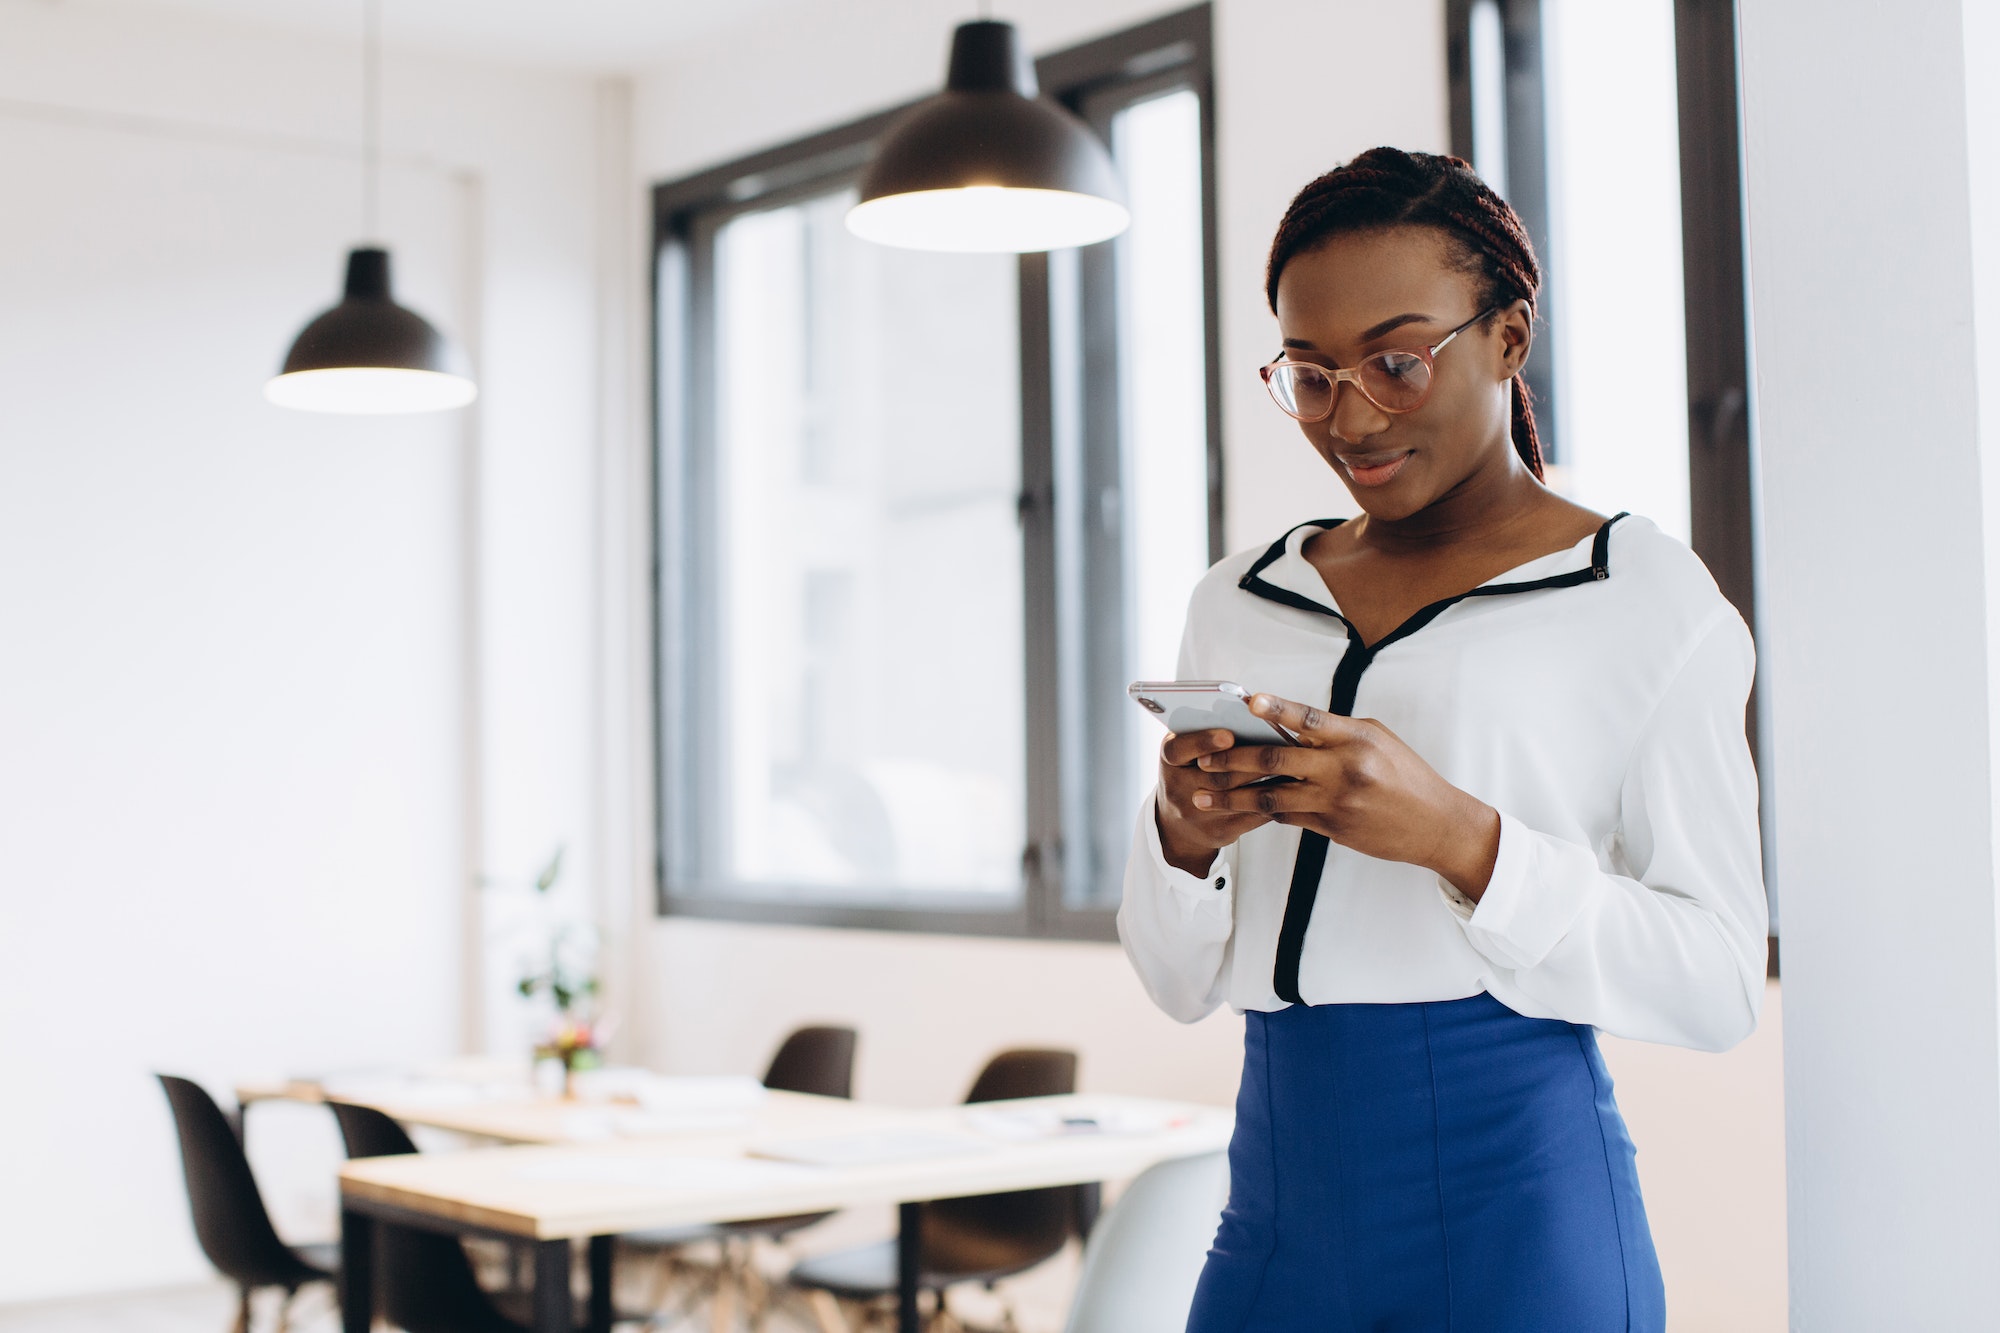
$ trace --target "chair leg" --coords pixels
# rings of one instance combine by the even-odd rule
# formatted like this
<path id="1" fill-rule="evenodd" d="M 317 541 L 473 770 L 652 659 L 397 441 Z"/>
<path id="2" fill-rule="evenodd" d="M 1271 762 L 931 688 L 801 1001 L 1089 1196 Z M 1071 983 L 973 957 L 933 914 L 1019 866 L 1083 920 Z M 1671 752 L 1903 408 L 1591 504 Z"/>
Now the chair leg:
<path id="1" fill-rule="evenodd" d="M 819 1333 L 852 1333 L 849 1324 L 836 1299 L 831 1293 L 821 1289 L 812 1289 L 807 1292 L 807 1300 L 819 1329 Z"/>
<path id="2" fill-rule="evenodd" d="M 699 1288 L 703 1277 L 698 1266 L 687 1262 L 672 1248 L 658 1249 L 652 1268 L 652 1278 L 645 1307 L 649 1312 L 647 1326 L 653 1330 L 675 1327 L 692 1314 L 701 1296 Z"/>
<path id="3" fill-rule="evenodd" d="M 647 1309 L 657 1311 L 663 1308 L 668 1294 L 673 1290 L 677 1265 L 673 1251 L 667 1247 L 656 1252 L 651 1289 L 646 1304 Z"/>
<path id="4" fill-rule="evenodd" d="M 742 1253 L 742 1261 L 737 1270 L 743 1289 L 745 1322 L 750 1333 L 762 1333 L 774 1301 L 773 1285 L 757 1264 L 757 1242 L 754 1236 L 746 1239 Z"/>
<path id="5" fill-rule="evenodd" d="M 734 1252 L 729 1240 L 721 1240 L 715 1290 L 711 1310 L 711 1333 L 732 1333 L 734 1325 L 734 1308 L 739 1284 L 733 1279 Z"/>

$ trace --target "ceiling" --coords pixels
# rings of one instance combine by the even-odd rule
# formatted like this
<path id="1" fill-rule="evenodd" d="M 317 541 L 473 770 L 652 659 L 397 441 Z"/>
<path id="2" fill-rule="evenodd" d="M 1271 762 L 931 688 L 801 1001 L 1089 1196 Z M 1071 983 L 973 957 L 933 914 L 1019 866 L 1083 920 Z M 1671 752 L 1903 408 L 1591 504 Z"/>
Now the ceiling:
<path id="1" fill-rule="evenodd" d="M 382 0 L 383 41 L 390 47 L 431 51 L 504 64 L 581 71 L 625 72 L 656 63 L 684 43 L 783 7 L 791 0 Z M 157 10 L 204 14 L 269 29 L 358 40 L 363 23 L 363 0 L 120 0 L 121 4 Z"/>

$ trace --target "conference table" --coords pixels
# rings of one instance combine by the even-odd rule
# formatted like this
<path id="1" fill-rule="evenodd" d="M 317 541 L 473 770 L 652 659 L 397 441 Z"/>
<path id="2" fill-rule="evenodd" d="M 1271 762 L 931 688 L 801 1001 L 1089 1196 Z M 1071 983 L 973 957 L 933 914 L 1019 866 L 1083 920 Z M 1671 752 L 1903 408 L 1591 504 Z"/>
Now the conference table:
<path id="1" fill-rule="evenodd" d="M 1146 1098 L 1087 1093 L 916 1110 L 772 1091 L 729 1117 L 684 1114 L 651 1121 L 608 1107 L 544 1098 L 455 1103 L 384 1090 L 336 1093 L 408 1122 L 506 1141 L 510 1146 L 352 1160 L 340 1171 L 343 1318 L 345 1333 L 367 1333 L 374 1308 L 374 1233 L 381 1223 L 526 1244 L 532 1252 L 534 1333 L 570 1333 L 573 1316 L 570 1287 L 572 1244 L 585 1243 L 590 1274 L 588 1328 L 601 1333 L 611 1326 L 612 1243 L 619 1233 L 892 1203 L 898 1206 L 898 1333 L 918 1333 L 920 1206 L 927 1200 L 1128 1178 L 1160 1162 L 1226 1148 L 1234 1118 L 1221 1107 Z M 246 1103 L 275 1097 L 319 1099 L 309 1086 L 243 1085 Z"/>
<path id="2" fill-rule="evenodd" d="M 455 1061 L 432 1067 L 418 1075 L 388 1074 L 336 1079 L 275 1079 L 238 1082 L 233 1090 L 240 1106 L 276 1101 L 319 1103 L 334 1100 L 372 1107 L 406 1126 L 417 1126 L 507 1145 L 580 1143 L 616 1139 L 672 1137 L 738 1130 L 766 1134 L 830 1132 L 850 1117 L 869 1124 L 869 1112 L 851 1101 L 765 1089 L 749 1078 L 655 1077 L 655 1083 L 693 1091 L 667 1107 L 646 1108 L 618 1099 L 565 1096 L 535 1091 L 523 1073 L 499 1061 Z"/>

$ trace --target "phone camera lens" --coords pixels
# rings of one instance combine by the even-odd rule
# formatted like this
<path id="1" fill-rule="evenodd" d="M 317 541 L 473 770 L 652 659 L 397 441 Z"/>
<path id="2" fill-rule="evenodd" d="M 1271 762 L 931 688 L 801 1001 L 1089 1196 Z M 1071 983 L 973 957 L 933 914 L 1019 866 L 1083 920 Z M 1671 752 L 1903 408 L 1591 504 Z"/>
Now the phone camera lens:
<path id="1" fill-rule="evenodd" d="M 1157 714 L 1164 715 L 1166 711 L 1164 707 L 1153 699 L 1141 697 L 1139 701 L 1144 708 Z"/>

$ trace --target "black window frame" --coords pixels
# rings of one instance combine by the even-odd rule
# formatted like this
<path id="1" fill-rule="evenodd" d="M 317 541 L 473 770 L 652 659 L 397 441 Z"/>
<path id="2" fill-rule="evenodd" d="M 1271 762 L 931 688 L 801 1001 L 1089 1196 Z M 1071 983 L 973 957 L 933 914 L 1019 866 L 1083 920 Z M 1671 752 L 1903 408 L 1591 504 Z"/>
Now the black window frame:
<path id="1" fill-rule="evenodd" d="M 1117 498 L 1120 446 L 1114 243 L 1020 258 L 1021 522 L 1027 735 L 1026 839 L 1019 906 L 1006 912 L 878 906 L 690 892 L 673 881 L 674 854 L 687 812 L 677 795 L 697 754 L 713 751 L 700 711 L 683 708 L 692 666 L 679 629 L 714 607 L 695 590 L 712 585 L 713 511 L 698 500 L 715 480 L 701 442 L 713 440 L 712 402 L 696 387 L 712 382 L 714 297 L 708 238 L 731 216 L 824 191 L 854 177 L 904 105 L 656 187 L 653 192 L 652 555 L 655 730 L 656 911 L 661 915 L 919 932 L 1095 940 L 1115 939 L 1116 891 L 1133 812 L 1114 808 L 1124 783 L 1094 780 L 1124 762 L 1123 633 L 1107 638 L 1100 628 L 1124 619 L 1094 613 L 1124 592 L 1116 532 L 1086 518 Z M 1220 351 L 1211 6 L 1206 2 L 1036 60 L 1042 90 L 1106 134 L 1117 110 L 1168 91 L 1190 87 L 1200 98 L 1209 560 L 1223 554 Z M 1079 882 L 1096 890 L 1090 903 L 1073 902 Z"/>
<path id="2" fill-rule="evenodd" d="M 1724 594 L 1754 629 L 1759 596 L 1749 330 L 1744 255 L 1745 230 L 1735 0 L 1673 0 L 1686 344 L 1691 543 Z M 1562 282 L 1561 258 L 1547 247 L 1548 207 L 1541 0 L 1497 0 L 1502 21 L 1510 196 L 1517 193 L 1516 162 L 1527 165 L 1527 199 L 1509 198 L 1528 224 L 1550 285 Z M 1473 100 L 1470 54 L 1470 21 L 1474 0 L 1447 0 L 1447 63 L 1452 153 L 1471 161 L 1473 154 Z M 1764 875 L 1772 906 L 1769 975 L 1778 976 L 1776 873 L 1769 828 L 1765 830 Z M 1768 741 L 1758 691 L 1753 688 L 1745 726 L 1762 774 Z"/>

